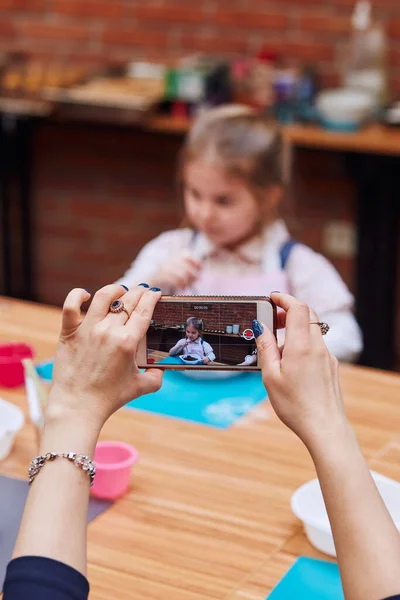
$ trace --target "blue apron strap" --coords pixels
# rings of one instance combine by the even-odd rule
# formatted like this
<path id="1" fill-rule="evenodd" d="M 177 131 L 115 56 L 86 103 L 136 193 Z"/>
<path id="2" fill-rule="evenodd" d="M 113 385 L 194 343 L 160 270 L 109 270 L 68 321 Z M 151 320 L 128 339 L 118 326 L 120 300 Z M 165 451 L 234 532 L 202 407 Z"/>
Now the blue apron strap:
<path id="1" fill-rule="evenodd" d="M 193 230 L 192 236 L 191 239 L 191 246 L 195 246 L 194 245 L 198 236 L 198 232 L 197 230 Z"/>
<path id="2" fill-rule="evenodd" d="M 292 239 L 288 239 L 282 246 L 280 250 L 280 254 L 281 268 L 285 269 L 288 260 L 290 256 L 292 250 L 294 246 L 298 244 L 297 240 Z"/>

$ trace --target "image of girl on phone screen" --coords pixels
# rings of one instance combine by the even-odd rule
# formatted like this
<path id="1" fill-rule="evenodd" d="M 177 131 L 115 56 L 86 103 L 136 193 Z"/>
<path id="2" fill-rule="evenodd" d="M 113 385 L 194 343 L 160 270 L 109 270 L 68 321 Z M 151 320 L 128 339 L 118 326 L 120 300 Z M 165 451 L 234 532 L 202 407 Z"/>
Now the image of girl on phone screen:
<path id="1" fill-rule="evenodd" d="M 169 350 L 169 355 L 172 356 L 182 355 L 187 361 L 191 357 L 195 358 L 196 356 L 204 364 L 209 364 L 214 361 L 216 357 L 212 347 L 208 342 L 204 341 L 202 337 L 204 326 L 203 320 L 196 317 L 189 317 L 186 322 L 186 337 L 179 340 L 175 346 Z"/>

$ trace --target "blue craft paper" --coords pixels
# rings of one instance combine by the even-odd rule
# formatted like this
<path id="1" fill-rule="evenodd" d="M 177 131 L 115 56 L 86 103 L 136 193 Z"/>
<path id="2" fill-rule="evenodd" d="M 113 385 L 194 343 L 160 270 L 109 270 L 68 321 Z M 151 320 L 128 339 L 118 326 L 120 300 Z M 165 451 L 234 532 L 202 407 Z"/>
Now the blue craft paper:
<path id="1" fill-rule="evenodd" d="M 175 371 L 166 371 L 164 375 L 163 386 L 158 392 L 144 396 L 130 402 L 126 407 L 207 425 L 222 429 L 228 428 L 265 399 L 267 395 L 262 380 L 260 372 L 242 373 L 231 378 L 207 380 L 191 379 L 181 372 Z M 51 361 L 37 366 L 37 370 L 40 376 L 47 380 L 51 380 L 53 365 Z M 181 364 L 177 357 L 168 357 L 169 363 L 172 359 L 177 363 Z"/>
<path id="2" fill-rule="evenodd" d="M 158 392 L 144 396 L 129 403 L 128 407 L 138 409 L 224 429 L 229 427 L 246 414 L 266 398 L 266 392 L 259 372 L 245 373 L 224 379 L 191 379 L 181 372 L 177 371 L 166 371 L 164 375 L 163 386 Z"/>
<path id="3" fill-rule="evenodd" d="M 36 367 L 37 373 L 38 371 L 39 376 L 48 381 L 52 381 L 53 367 L 53 363 L 54 362 L 50 361 L 37 365 Z"/>
<path id="4" fill-rule="evenodd" d="M 291 599 L 302 600 L 344 600 L 343 591 L 338 567 L 336 563 L 313 559 L 305 557 L 300 557 L 274 589 L 268 597 L 268 600 L 287 600 Z"/>

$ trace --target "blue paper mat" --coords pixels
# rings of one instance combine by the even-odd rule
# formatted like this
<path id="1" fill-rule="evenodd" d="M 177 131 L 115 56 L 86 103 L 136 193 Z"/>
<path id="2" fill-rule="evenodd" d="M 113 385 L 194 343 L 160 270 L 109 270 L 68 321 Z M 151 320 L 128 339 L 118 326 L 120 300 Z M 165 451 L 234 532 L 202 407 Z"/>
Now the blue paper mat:
<path id="1" fill-rule="evenodd" d="M 158 392 L 144 396 L 129 403 L 128 408 L 136 409 L 225 429 L 233 424 L 267 397 L 260 372 L 244 373 L 224 379 L 193 379 L 178 371 L 166 371 L 164 375 L 163 386 Z M 51 361 L 37 366 L 37 370 L 40 376 L 47 380 L 51 380 L 53 365 Z"/>
<path id="2" fill-rule="evenodd" d="M 344 600 L 344 598 L 340 576 L 337 564 L 325 561 L 313 559 L 305 557 L 300 557 L 270 594 L 267 600 L 287 600 L 291 599 L 302 600 Z"/>

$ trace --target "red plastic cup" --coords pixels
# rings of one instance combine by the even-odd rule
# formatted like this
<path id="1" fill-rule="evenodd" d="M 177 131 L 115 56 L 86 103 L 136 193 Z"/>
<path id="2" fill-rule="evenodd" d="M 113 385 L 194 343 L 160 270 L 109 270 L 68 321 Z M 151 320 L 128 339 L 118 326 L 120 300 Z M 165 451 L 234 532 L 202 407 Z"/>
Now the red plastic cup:
<path id="1" fill-rule="evenodd" d="M 93 487 L 91 489 L 91 494 L 95 497 L 112 500 L 117 498 L 128 492 L 133 465 L 138 461 L 138 453 L 135 448 L 123 442 L 112 441 L 98 443 L 95 450 L 94 460 L 96 464 L 96 473 Z"/>
<path id="2" fill-rule="evenodd" d="M 0 345 L 0 386 L 7 387 L 17 387 L 23 384 L 25 380 L 23 364 L 22 363 L 22 359 L 27 358 L 33 359 L 34 351 L 32 347 L 24 343 L 9 343 Z"/>

